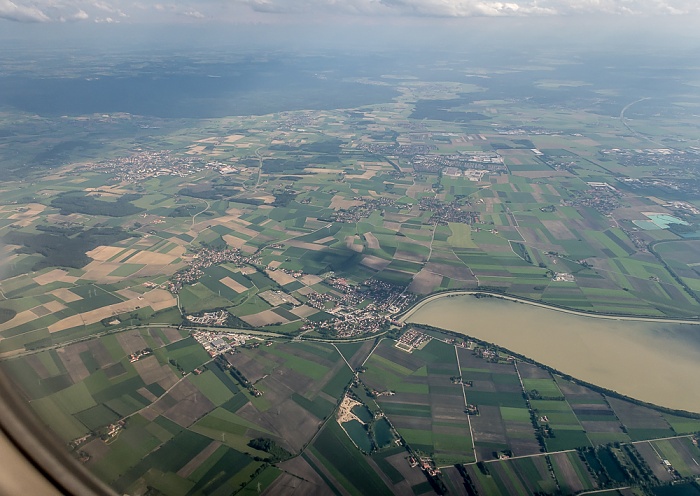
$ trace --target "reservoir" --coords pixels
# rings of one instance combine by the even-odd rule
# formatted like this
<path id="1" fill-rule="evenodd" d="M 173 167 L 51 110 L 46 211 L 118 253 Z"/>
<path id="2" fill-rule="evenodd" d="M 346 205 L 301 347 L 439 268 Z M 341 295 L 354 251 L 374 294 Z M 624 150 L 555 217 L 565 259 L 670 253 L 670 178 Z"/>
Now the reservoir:
<path id="1" fill-rule="evenodd" d="M 613 319 L 569 313 L 527 303 L 497 298 L 477 298 L 472 295 L 456 295 L 435 297 L 420 304 L 402 319 L 407 322 L 425 324 L 463 334 L 501 346 L 584 381 L 603 387 L 640 400 L 669 408 L 700 412 L 700 339 L 700 325 Z"/>

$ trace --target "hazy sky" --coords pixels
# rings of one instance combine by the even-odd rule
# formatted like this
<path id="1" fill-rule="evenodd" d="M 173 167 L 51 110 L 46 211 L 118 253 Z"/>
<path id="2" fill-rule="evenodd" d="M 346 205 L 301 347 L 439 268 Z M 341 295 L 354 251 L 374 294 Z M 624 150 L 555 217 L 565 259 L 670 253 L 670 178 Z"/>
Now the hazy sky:
<path id="1" fill-rule="evenodd" d="M 366 18 L 402 19 L 411 18 L 460 18 L 486 16 L 549 16 L 607 15 L 648 17 L 653 16 L 680 16 L 700 13 L 700 1 L 696 0 L 507 0 L 503 1 L 485 0 L 196 0 L 134 0 L 0 0 L 0 22 L 5 25 L 7 21 L 26 23 L 76 22 L 89 23 L 143 23 L 189 21 L 204 23 L 208 21 L 253 22 L 282 22 L 300 18 L 353 18 L 357 21 Z"/>

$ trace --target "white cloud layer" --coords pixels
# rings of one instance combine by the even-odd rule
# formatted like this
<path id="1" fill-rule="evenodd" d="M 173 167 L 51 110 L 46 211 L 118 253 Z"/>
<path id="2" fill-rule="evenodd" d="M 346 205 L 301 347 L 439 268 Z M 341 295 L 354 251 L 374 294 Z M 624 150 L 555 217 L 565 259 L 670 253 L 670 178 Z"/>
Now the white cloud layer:
<path id="1" fill-rule="evenodd" d="M 0 19 L 22 22 L 53 22 L 80 21 L 105 22 L 171 20 L 178 17 L 199 20 L 213 19 L 221 20 L 246 12 L 261 15 L 270 14 L 339 15 L 364 16 L 455 18 L 482 16 L 538 16 L 594 14 L 641 15 L 680 15 L 700 13 L 700 0 L 445 0 L 227 0 L 170 0 L 170 4 L 158 0 L 0 0 Z"/>
<path id="2" fill-rule="evenodd" d="M 10 0 L 0 0 L 0 19 L 23 22 L 45 22 L 51 20 L 41 9 L 31 5 L 24 5 L 22 2 L 16 3 Z"/>
<path id="3" fill-rule="evenodd" d="M 661 13 L 666 14 L 688 14 L 700 12 L 700 3 L 696 0 L 518 0 L 508 1 L 480 0 L 238 0 L 258 12 L 274 12 L 278 13 L 293 12 L 311 12 L 318 11 L 340 13 L 430 17 L 511 16 L 544 15 L 568 15 L 585 13 L 594 14 L 625 14 L 652 15 Z"/>

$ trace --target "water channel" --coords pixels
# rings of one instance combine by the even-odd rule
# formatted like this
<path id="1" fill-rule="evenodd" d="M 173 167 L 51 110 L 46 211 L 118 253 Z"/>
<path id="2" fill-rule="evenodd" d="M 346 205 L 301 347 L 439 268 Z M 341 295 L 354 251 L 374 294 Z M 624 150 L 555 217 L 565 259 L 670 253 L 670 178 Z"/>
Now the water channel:
<path id="1" fill-rule="evenodd" d="M 457 332 L 498 345 L 528 357 L 577 378 L 640 400 L 675 409 L 700 412 L 700 325 L 613 319 L 569 313 L 527 303 L 495 298 L 478 298 L 467 294 L 434 297 L 417 306 L 404 317 L 405 322 L 421 323 Z"/>

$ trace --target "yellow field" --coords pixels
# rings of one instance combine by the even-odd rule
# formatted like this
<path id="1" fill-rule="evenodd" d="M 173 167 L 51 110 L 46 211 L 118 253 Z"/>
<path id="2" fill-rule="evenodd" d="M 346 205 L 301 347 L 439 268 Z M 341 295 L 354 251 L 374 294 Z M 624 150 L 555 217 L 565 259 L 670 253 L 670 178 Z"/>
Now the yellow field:
<path id="1" fill-rule="evenodd" d="M 122 252 L 126 249 L 122 247 L 106 246 L 99 246 L 92 250 L 87 252 L 86 255 L 96 261 L 103 262 L 108 260 Z"/>
<path id="2" fill-rule="evenodd" d="M 247 288 L 238 282 L 229 277 L 224 278 L 219 281 L 237 293 L 241 293 L 247 291 Z"/>
<path id="3" fill-rule="evenodd" d="M 453 234 L 447 240 L 450 246 L 457 248 L 470 248 L 477 249 L 478 247 L 471 238 L 471 228 L 469 225 L 457 223 L 449 223 L 449 226 Z"/>
<path id="4" fill-rule="evenodd" d="M 221 237 L 231 247 L 240 249 L 246 242 L 247 241 L 243 239 L 232 235 L 225 235 Z"/>
<path id="5" fill-rule="evenodd" d="M 277 283 L 281 286 L 283 286 L 292 282 L 296 281 L 296 278 L 282 271 L 277 270 L 273 271 L 269 270 L 264 271 L 268 277 Z"/>
<path id="6" fill-rule="evenodd" d="M 66 303 L 68 303 L 81 300 L 83 298 L 78 295 L 64 288 L 60 288 L 50 292 L 54 296 Z"/>
<path id="7" fill-rule="evenodd" d="M 256 327 L 280 323 L 286 323 L 289 321 L 282 317 L 271 310 L 266 310 L 255 314 L 244 316 L 240 318 L 250 325 Z"/>
<path id="8" fill-rule="evenodd" d="M 139 308 L 149 306 L 155 311 L 172 307 L 176 305 L 176 298 L 167 291 L 156 289 L 144 295 L 122 302 L 107 306 L 63 319 L 49 326 L 48 329 L 50 333 L 57 332 L 74 327 L 93 324 L 112 316 L 133 311 Z"/>
<path id="9" fill-rule="evenodd" d="M 337 210 L 340 209 L 347 209 L 351 207 L 362 205 L 364 202 L 357 200 L 350 200 L 346 199 L 341 195 L 335 195 L 332 199 L 330 206 L 330 208 Z"/>
<path id="10" fill-rule="evenodd" d="M 79 279 L 74 276 L 69 276 L 67 272 L 63 270 L 59 269 L 55 269 L 47 273 L 34 277 L 33 279 L 38 285 L 43 286 L 52 282 L 60 281 L 61 282 L 74 283 Z"/>

